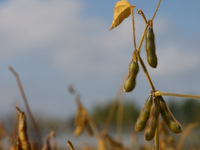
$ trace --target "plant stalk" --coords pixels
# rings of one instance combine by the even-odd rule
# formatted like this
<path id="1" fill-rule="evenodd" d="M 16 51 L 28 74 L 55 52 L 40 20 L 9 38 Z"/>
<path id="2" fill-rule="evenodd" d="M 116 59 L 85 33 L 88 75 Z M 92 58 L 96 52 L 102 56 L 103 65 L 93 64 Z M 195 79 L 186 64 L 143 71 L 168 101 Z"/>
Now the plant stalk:
<path id="1" fill-rule="evenodd" d="M 137 56 L 139 57 L 137 57 L 142 67 L 148 81 L 152 91 L 155 91 L 155 88 L 151 79 L 148 72 L 142 59 L 139 54 L 139 52 Z"/>
<path id="2" fill-rule="evenodd" d="M 157 12 L 161 2 L 161 0 L 159 0 L 157 7 L 152 18 L 152 22 L 153 21 Z"/>
<path id="3" fill-rule="evenodd" d="M 38 138 L 40 148 L 44 147 L 43 146 L 42 138 L 38 127 L 33 116 L 27 100 L 26 96 L 24 91 L 19 77 L 16 71 L 10 66 L 8 66 L 8 67 L 15 77 L 19 88 L 21 94 L 25 105 L 26 109 L 31 120 L 35 131 Z"/>
<path id="4" fill-rule="evenodd" d="M 142 35 L 138 48 L 138 53 L 140 54 L 142 44 L 144 40 L 145 35 L 148 27 L 148 24 L 146 24 L 145 28 Z"/>
<path id="5" fill-rule="evenodd" d="M 109 127 L 111 120 L 113 116 L 114 112 L 115 109 L 120 95 L 122 94 L 123 90 L 123 84 L 124 82 L 120 85 L 120 86 L 114 98 L 111 106 L 109 110 L 109 113 L 106 119 L 106 121 L 104 125 L 104 127 L 102 131 L 102 134 L 107 134 L 107 131 Z M 124 81 L 124 79 L 122 80 Z"/>
<path id="6" fill-rule="evenodd" d="M 155 94 L 155 96 L 168 96 L 181 97 L 195 99 L 200 99 L 200 95 L 185 94 L 175 93 L 169 93 L 160 91 L 156 91 Z"/>
<path id="7" fill-rule="evenodd" d="M 131 6 L 131 12 L 132 20 L 132 24 L 133 30 L 132 28 L 133 32 L 133 36 L 134 50 L 138 49 L 137 48 L 136 43 L 136 39 L 135 26 L 134 12 L 134 9 L 135 5 L 133 6 Z"/>
<path id="8" fill-rule="evenodd" d="M 145 23 L 146 25 L 148 23 L 144 14 L 142 10 L 141 9 L 137 9 L 137 14 L 140 14 L 142 16 Z"/>
<path id="9" fill-rule="evenodd" d="M 117 136 L 118 142 L 120 142 L 121 144 L 122 134 L 122 130 L 123 116 L 124 104 L 125 98 L 125 94 L 124 91 L 121 95 L 119 102 L 118 108 L 117 123 Z"/>

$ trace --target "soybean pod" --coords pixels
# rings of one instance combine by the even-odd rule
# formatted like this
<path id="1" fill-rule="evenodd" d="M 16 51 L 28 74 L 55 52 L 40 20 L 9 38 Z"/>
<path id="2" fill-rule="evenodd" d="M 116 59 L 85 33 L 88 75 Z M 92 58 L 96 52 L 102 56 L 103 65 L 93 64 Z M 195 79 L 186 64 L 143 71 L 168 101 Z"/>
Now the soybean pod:
<path id="1" fill-rule="evenodd" d="M 22 111 L 17 107 L 16 108 L 19 112 L 20 113 L 19 118 L 19 128 L 18 126 L 19 132 L 19 139 L 21 143 L 22 147 L 23 150 L 31 150 L 31 149 L 28 137 L 27 130 L 27 126 L 25 113 Z"/>
<path id="2" fill-rule="evenodd" d="M 130 92 L 135 88 L 136 80 L 134 77 L 128 76 L 124 84 L 124 91 L 126 92 Z"/>
<path id="3" fill-rule="evenodd" d="M 155 37 L 153 29 L 153 24 L 152 20 L 150 20 L 148 21 L 149 25 L 149 26 L 146 33 L 145 40 L 145 47 L 147 58 L 148 63 L 151 67 L 156 68 L 157 66 L 157 61 L 156 50 L 155 41 Z"/>
<path id="4" fill-rule="evenodd" d="M 158 103 L 156 98 L 154 96 L 153 99 L 153 103 L 151 107 L 149 122 L 149 123 L 145 131 L 144 135 L 144 139 L 148 141 L 152 140 L 154 137 L 156 129 L 158 125 L 158 119 L 160 111 L 160 107 Z"/>
<path id="5" fill-rule="evenodd" d="M 137 132 L 141 132 L 145 127 L 150 115 L 150 111 L 152 103 L 153 98 L 151 94 L 150 94 L 146 101 L 142 110 L 141 110 L 139 118 L 138 118 L 136 123 L 135 125 L 135 129 Z"/>
<path id="6" fill-rule="evenodd" d="M 182 130 L 181 126 L 173 116 L 168 107 L 166 103 L 162 97 L 163 96 L 158 96 L 157 99 L 159 100 L 161 112 L 162 117 L 165 122 L 168 126 L 170 130 L 174 133 L 181 133 L 182 131 Z"/>
<path id="7" fill-rule="evenodd" d="M 136 82 L 136 78 L 139 71 L 139 67 L 138 62 L 136 56 L 136 51 L 134 51 L 134 55 L 132 60 L 131 61 L 129 65 L 128 76 L 124 84 L 124 91 L 126 92 L 130 92 L 135 88 Z"/>

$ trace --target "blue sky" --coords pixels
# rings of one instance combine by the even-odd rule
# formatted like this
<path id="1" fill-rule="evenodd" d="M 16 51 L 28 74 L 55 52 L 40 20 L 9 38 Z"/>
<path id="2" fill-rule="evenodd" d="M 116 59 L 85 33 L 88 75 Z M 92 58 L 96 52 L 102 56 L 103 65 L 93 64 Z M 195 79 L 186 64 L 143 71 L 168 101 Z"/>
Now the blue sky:
<path id="1" fill-rule="evenodd" d="M 18 101 L 21 109 L 25 109 L 14 77 L 7 67 L 10 64 L 19 74 L 28 100 L 31 108 L 34 114 L 41 114 L 59 117 L 66 117 L 74 114 L 76 107 L 73 96 L 68 93 L 67 86 L 72 83 L 78 88 L 83 104 L 89 109 L 96 104 L 104 103 L 107 100 L 113 98 L 122 81 L 122 77 L 128 70 L 128 65 L 131 60 L 133 48 L 131 18 L 125 19 L 120 26 L 110 31 L 109 30 L 113 17 L 114 6 L 117 1 L 109 1 L 103 0 L 99 1 L 89 0 L 51 0 L 47 1 L 43 0 L 5 0 L 0 3 L 0 70 L 0 102 L 1 100 L 0 110 L 1 114 L 5 114 L 14 110 L 14 102 Z M 158 65 L 157 69 L 153 69 L 147 66 L 152 79 L 155 85 L 156 89 L 167 92 L 190 93 L 200 94 L 200 69 L 200 53 L 199 49 L 200 45 L 200 21 L 199 17 L 200 13 L 200 1 L 196 0 L 192 1 L 183 0 L 181 1 L 163 0 L 154 21 L 154 30 L 156 37 L 156 50 L 158 58 Z M 141 68 L 137 80 L 137 85 L 133 92 L 126 94 L 126 98 L 135 98 L 141 107 L 150 92 L 150 88 Z M 146 15 L 147 19 L 152 17 L 158 1 L 140 0 L 136 1 L 129 1 L 131 5 L 136 5 L 136 9 L 142 9 Z M 141 16 L 135 15 L 136 23 L 137 45 L 145 26 Z M 145 52 L 143 47 L 141 55 L 146 64 Z"/>

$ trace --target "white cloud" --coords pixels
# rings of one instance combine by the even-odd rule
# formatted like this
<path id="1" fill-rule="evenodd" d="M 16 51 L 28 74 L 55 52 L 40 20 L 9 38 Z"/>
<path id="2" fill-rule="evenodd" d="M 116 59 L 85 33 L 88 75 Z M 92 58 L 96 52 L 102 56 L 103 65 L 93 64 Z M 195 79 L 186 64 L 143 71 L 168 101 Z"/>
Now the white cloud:
<path id="1" fill-rule="evenodd" d="M 14 0 L 7 3 L 0 8 L 0 36 L 1 40 L 0 44 L 3 50 L 1 50 L 1 56 L 8 56 L 11 54 L 15 54 L 21 51 L 26 51 L 38 46 L 43 45 L 49 44 L 58 40 L 63 37 L 66 32 L 72 27 L 71 21 L 77 14 L 81 10 L 82 4 L 75 1 L 69 0 L 65 1 L 63 0 L 51 1 L 28 0 L 30 1 L 23 0 L 14 1 Z"/>
<path id="2" fill-rule="evenodd" d="M 179 74 L 183 75 L 183 73 L 187 74 L 188 72 L 193 70 L 199 68 L 200 64 L 200 60 L 198 54 L 194 52 L 192 54 L 191 51 L 187 51 L 187 48 L 184 47 L 186 43 L 181 45 L 176 44 L 178 45 L 163 46 L 163 49 L 161 49 L 161 52 L 157 52 L 158 60 L 158 64 L 157 69 L 149 69 L 151 74 L 153 75 L 160 76 L 166 76 L 170 75 Z"/>
<path id="3" fill-rule="evenodd" d="M 127 19 L 118 27 L 109 32 L 110 23 L 108 23 L 98 18 L 87 18 L 82 15 L 83 4 L 77 1 L 67 0 L 68 1 L 61 0 L 53 1 L 39 1 L 32 0 L 28 1 L 24 0 L 14 1 L 14 0 L 4 5 L 0 9 L 0 22 L 1 20 L 0 29 L 0 45 L 2 46 L 1 57 L 4 58 L 32 50 L 43 50 L 39 47 L 45 46 L 51 48 L 52 44 L 54 47 L 54 51 L 52 55 L 56 55 L 53 63 L 55 63 L 55 67 L 66 70 L 66 68 L 76 72 L 75 68 L 81 68 L 77 71 L 88 73 L 88 71 L 95 71 L 99 73 L 108 73 L 108 74 L 120 72 L 125 64 L 125 62 L 129 62 L 131 58 L 131 54 L 133 50 L 132 37 L 132 31 L 131 16 Z M 141 17 L 136 15 L 137 43 L 138 44 L 145 25 Z M 165 29 L 167 25 L 166 20 L 157 18 L 155 22 L 156 28 L 159 33 Z"/>

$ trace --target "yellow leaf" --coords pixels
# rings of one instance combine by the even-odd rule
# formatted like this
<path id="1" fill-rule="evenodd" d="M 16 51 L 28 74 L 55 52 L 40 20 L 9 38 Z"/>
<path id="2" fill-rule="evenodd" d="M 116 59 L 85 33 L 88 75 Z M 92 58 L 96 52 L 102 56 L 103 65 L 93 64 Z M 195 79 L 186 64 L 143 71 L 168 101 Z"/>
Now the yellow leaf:
<path id="1" fill-rule="evenodd" d="M 130 8 L 134 6 L 131 6 L 129 2 L 125 0 L 122 0 L 120 1 L 115 4 L 114 10 L 114 14 L 112 23 L 110 29 L 111 30 L 119 25 L 125 18 L 129 17 L 130 13 L 131 15 L 131 11 L 132 9 Z"/>

